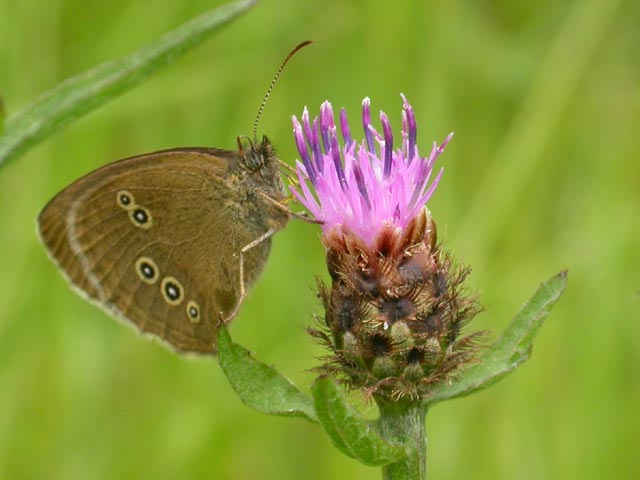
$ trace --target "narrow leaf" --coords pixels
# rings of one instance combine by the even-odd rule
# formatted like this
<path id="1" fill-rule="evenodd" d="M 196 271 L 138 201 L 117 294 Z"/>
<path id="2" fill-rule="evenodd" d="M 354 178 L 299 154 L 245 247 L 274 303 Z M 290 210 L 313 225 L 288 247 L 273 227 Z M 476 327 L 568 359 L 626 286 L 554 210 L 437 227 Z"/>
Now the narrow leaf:
<path id="1" fill-rule="evenodd" d="M 407 455 L 401 446 L 388 443 L 380 435 L 375 425 L 364 418 L 346 399 L 334 381 L 328 377 L 320 377 L 314 384 L 312 388 L 316 412 L 321 423 L 336 447 L 345 454 L 368 466 L 381 466 L 396 462 Z"/>
<path id="2" fill-rule="evenodd" d="M 226 328 L 222 326 L 217 334 L 218 348 L 218 360 L 221 367 L 232 387 L 246 405 L 260 412 L 272 415 L 305 417 L 309 421 L 318 422 L 311 399 L 304 394 L 289 380 L 280 374 L 276 370 L 253 358 L 249 351 L 237 344 L 233 343 Z"/>
<path id="3" fill-rule="evenodd" d="M 138 84 L 161 67 L 173 62 L 176 58 L 204 40 L 209 35 L 251 8 L 258 0 L 240 0 L 206 12 L 121 59 L 104 63 L 95 68 L 61 83 L 38 99 L 35 103 L 8 119 L 5 125 L 4 133 L 0 135 L 0 167 L 6 164 L 75 119 L 93 110 Z"/>
<path id="4" fill-rule="evenodd" d="M 565 289 L 567 280 L 567 272 L 563 271 L 541 285 L 535 294 L 524 306 L 512 321 L 503 334 L 494 344 L 480 361 L 462 372 L 451 382 L 437 385 L 425 400 L 425 404 L 432 405 L 447 399 L 468 395 L 474 392 L 485 388 L 495 383 L 514 370 L 530 356 L 534 337 Z"/>

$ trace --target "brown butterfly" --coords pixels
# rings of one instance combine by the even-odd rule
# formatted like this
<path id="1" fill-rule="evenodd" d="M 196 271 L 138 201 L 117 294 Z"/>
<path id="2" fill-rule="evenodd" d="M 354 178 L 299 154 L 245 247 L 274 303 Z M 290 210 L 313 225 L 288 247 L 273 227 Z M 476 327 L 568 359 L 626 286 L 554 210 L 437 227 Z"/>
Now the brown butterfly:
<path id="1" fill-rule="evenodd" d="M 43 242 L 53 260 L 73 286 L 82 294 L 118 318 L 134 325 L 142 332 L 163 340 L 180 352 L 215 353 L 215 335 L 221 321 L 228 322 L 235 317 L 249 287 L 263 270 L 269 253 L 272 234 L 283 228 L 293 214 L 284 204 L 288 200 L 279 169 L 283 164 L 275 155 L 271 144 L 265 136 L 259 144 L 255 139 L 258 121 L 267 98 L 281 71 L 294 53 L 311 42 L 303 42 L 291 51 L 279 69 L 265 96 L 254 125 L 254 141 L 245 146 L 238 137 L 238 152 L 214 148 L 175 148 L 123 159 L 100 168 L 71 184 L 50 201 L 38 217 L 38 229 Z"/>

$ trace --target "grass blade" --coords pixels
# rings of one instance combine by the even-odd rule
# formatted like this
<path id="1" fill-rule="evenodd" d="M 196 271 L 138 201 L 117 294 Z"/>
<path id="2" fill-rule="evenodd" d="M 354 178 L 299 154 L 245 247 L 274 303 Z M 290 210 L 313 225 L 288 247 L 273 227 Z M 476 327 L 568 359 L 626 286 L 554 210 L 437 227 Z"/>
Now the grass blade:
<path id="1" fill-rule="evenodd" d="M 4 128 L 4 132 L 0 131 L 0 168 L 69 123 L 137 85 L 160 68 L 172 62 L 181 55 L 204 40 L 210 35 L 251 8 L 258 0 L 240 0 L 222 6 L 198 16 L 172 31 L 145 45 L 127 56 L 117 60 L 106 62 L 93 69 L 64 81 L 42 96 L 33 104 L 7 119 Z"/>

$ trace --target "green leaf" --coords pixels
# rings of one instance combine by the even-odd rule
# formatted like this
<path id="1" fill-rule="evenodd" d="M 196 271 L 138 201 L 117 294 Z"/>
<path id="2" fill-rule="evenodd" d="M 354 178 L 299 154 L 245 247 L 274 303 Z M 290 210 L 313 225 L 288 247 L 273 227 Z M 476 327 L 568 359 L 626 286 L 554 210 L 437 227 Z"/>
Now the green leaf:
<path id="1" fill-rule="evenodd" d="M 93 69 L 64 81 L 42 96 L 35 102 L 7 120 L 4 133 L 0 133 L 0 168 L 75 119 L 91 111 L 140 83 L 161 67 L 173 62 L 182 54 L 203 41 L 206 37 L 251 8 L 258 0 L 240 0 L 204 13 L 154 41 L 140 48 L 124 58 L 104 63 Z"/>
<path id="2" fill-rule="evenodd" d="M 218 348 L 218 360 L 221 367 L 232 387 L 246 405 L 260 412 L 272 415 L 303 417 L 313 422 L 318 421 L 310 398 L 304 394 L 289 380 L 280 374 L 276 370 L 253 358 L 249 351 L 237 344 L 233 343 L 226 328 L 222 326 L 217 334 Z"/>
<path id="3" fill-rule="evenodd" d="M 382 438 L 374 424 L 363 417 L 351 404 L 347 402 L 334 380 L 328 377 L 322 377 L 317 379 L 312 388 L 314 399 L 315 409 L 321 424 L 329 435 L 334 445 L 342 452 L 366 465 L 373 466 L 382 466 L 396 462 L 405 457 L 406 453 L 401 446 L 389 443 Z"/>
<path id="4" fill-rule="evenodd" d="M 501 337 L 492 346 L 484 357 L 476 364 L 463 371 L 449 383 L 438 384 L 423 402 L 429 406 L 447 399 L 464 396 L 485 388 L 495 383 L 514 370 L 530 357 L 533 339 L 565 289 L 567 280 L 567 272 L 563 271 L 541 285 L 535 294 L 524 306 L 512 321 Z"/>

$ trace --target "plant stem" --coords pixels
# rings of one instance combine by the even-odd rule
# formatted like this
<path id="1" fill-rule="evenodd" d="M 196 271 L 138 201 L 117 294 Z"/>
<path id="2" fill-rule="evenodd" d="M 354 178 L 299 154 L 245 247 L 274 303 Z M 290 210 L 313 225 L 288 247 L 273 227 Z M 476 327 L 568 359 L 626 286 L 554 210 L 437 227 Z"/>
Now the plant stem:
<path id="1" fill-rule="evenodd" d="M 405 449 L 407 456 L 400 461 L 384 466 L 382 470 L 384 480 L 426 480 L 426 434 L 425 423 L 426 409 L 417 402 L 400 401 L 394 402 L 387 399 L 376 398 L 380 413 L 378 423 L 381 435 L 388 441 L 402 445 Z"/>

